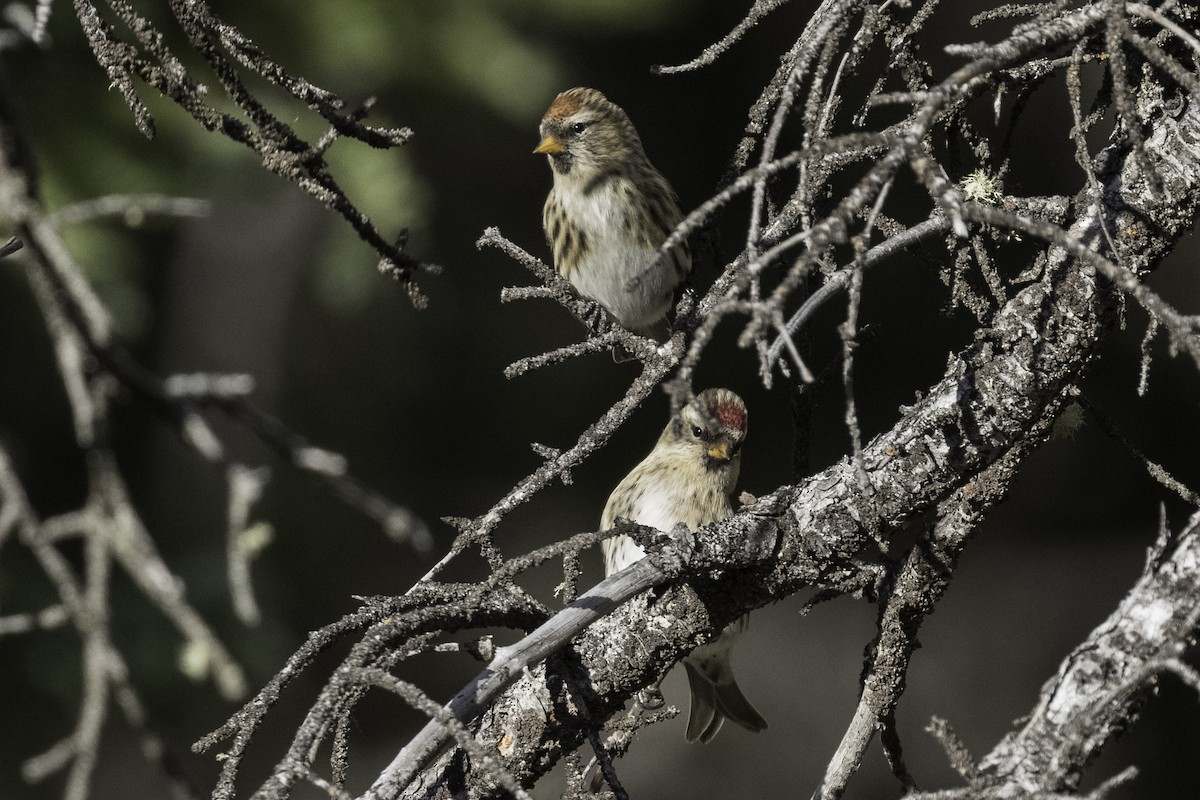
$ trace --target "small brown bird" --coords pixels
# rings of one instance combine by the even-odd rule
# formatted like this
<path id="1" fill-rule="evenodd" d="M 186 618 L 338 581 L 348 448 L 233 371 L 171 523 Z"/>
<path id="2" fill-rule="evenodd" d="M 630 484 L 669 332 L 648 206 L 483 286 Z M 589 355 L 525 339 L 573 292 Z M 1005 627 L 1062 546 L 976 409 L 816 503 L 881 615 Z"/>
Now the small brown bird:
<path id="1" fill-rule="evenodd" d="M 557 272 L 570 281 L 581 294 L 599 303 L 619 324 L 632 332 L 662 340 L 668 331 L 665 319 L 676 290 L 692 267 L 687 243 L 680 244 L 655 266 L 658 250 L 682 217 L 673 188 L 646 158 L 639 136 L 625 112 L 594 89 L 578 87 L 559 93 L 545 114 L 540 125 L 542 140 L 534 152 L 547 155 L 554 181 L 544 207 L 543 224 Z"/>
<path id="2" fill-rule="evenodd" d="M 681 411 L 679 420 L 668 423 L 652 452 L 621 481 L 610 496 L 602 514 L 601 530 L 609 530 L 620 517 L 668 532 L 681 522 L 693 530 L 732 514 L 730 499 L 740 470 L 740 449 L 747 432 L 747 410 L 741 398 L 729 389 L 717 388 L 703 391 Z M 767 728 L 767 722 L 742 694 L 733 673 L 731 659 L 734 644 L 748 626 L 748 615 L 726 627 L 717 640 L 699 647 L 684 659 L 691 691 L 691 707 L 685 737 L 690 742 L 709 742 L 727 719 L 755 733 Z M 616 536 L 601 543 L 606 575 L 611 575 L 646 555 L 629 536 Z"/>

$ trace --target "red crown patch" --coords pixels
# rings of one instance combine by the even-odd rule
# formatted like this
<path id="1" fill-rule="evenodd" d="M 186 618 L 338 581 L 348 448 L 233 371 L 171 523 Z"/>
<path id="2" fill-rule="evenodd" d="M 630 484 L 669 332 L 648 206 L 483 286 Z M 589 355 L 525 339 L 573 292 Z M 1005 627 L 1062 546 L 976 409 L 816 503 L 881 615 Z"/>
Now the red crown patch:
<path id="1" fill-rule="evenodd" d="M 737 404 L 732 402 L 721 402 L 709 407 L 709 412 L 717 421 L 730 430 L 745 431 L 747 419 L 745 410 Z"/>

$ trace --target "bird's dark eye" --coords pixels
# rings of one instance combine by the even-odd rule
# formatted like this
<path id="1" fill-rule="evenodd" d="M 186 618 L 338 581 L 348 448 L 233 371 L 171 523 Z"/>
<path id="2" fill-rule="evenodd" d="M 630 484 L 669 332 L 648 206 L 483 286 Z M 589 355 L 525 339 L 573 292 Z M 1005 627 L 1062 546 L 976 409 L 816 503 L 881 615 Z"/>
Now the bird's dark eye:
<path id="1" fill-rule="evenodd" d="M 693 436 L 697 438 L 701 438 L 703 434 L 703 429 L 699 426 L 692 426 L 692 432 Z"/>
<path id="2" fill-rule="evenodd" d="M 742 444 L 741 442 L 736 442 L 738 443 L 733 444 L 730 451 L 731 455 L 736 455 L 740 451 Z"/>
<path id="3" fill-rule="evenodd" d="M 577 135 L 582 133 L 588 128 L 588 124 L 583 122 L 579 122 L 572 125 L 570 129 L 572 133 Z"/>

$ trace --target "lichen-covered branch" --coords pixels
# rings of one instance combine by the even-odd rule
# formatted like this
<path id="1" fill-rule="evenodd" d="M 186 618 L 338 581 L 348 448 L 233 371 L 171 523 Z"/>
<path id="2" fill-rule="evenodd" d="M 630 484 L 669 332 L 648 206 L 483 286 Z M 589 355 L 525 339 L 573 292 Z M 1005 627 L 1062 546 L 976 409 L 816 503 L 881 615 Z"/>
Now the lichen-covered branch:
<path id="1" fill-rule="evenodd" d="M 955 794 L 967 800 L 1076 795 L 1083 769 L 1115 735 L 1128 728 L 1136 719 L 1142 702 L 1161 673 L 1175 673 L 1192 686 L 1194 671 L 1178 659 L 1191 644 L 1200 620 L 1200 513 L 1196 513 L 1179 534 L 1172 534 L 1164 522 L 1156 546 L 1150 549 L 1144 572 L 1111 615 L 1064 659 L 1056 674 L 1048 681 L 1034 709 L 1022 723 L 974 766 L 975 786 L 968 792 Z M 909 800 L 933 800 L 944 793 L 913 793 Z"/>

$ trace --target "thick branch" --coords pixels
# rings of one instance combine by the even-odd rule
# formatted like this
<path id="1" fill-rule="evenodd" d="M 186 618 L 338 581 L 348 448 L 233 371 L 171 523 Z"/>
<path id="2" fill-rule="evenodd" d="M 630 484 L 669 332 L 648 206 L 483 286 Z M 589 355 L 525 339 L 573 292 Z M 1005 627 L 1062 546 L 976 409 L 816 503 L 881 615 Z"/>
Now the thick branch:
<path id="1" fill-rule="evenodd" d="M 935 521 L 924 537 L 906 556 L 888 593 L 879 622 L 879 633 L 872 649 L 874 653 L 856 711 L 813 796 L 814 800 L 833 800 L 841 796 L 875 735 L 881 732 L 894 770 L 906 783 L 911 781 L 887 737 L 899 699 L 905 690 L 910 659 L 917 646 L 917 630 L 946 591 L 959 558 L 969 538 L 991 509 L 1007 495 L 1009 484 L 1023 458 L 1037 445 L 1059 410 L 1053 405 L 1042 418 L 1041 431 L 978 475 L 975 480 L 939 504 Z"/>
<path id="2" fill-rule="evenodd" d="M 1152 551 L 1143 574 L 1115 611 L 1067 656 L 1024 725 L 1009 735 L 979 764 L 978 776 L 988 798 L 1040 797 L 1077 790 L 1082 768 L 1097 755 L 1105 743 L 1129 725 L 1157 673 L 1168 669 L 1189 644 L 1200 621 L 1200 513 L 1193 515 L 1184 532 L 1173 543 L 1164 525 L 1158 547 Z"/>

